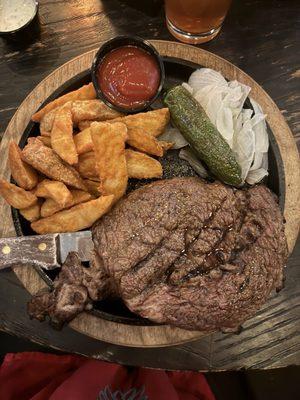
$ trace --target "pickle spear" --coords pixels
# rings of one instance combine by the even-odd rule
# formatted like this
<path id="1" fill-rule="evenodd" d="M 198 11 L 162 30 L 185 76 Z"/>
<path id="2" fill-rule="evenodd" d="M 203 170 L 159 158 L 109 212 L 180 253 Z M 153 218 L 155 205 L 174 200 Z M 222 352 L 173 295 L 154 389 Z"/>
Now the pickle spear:
<path id="1" fill-rule="evenodd" d="M 204 161 L 212 173 L 219 179 L 225 183 L 236 186 L 241 185 L 241 169 L 232 150 L 226 141 L 212 123 L 202 107 L 190 93 L 183 86 L 179 85 L 174 87 L 168 91 L 164 99 L 164 103 L 169 108 L 172 120 L 185 138 L 189 143 L 200 160 Z"/>

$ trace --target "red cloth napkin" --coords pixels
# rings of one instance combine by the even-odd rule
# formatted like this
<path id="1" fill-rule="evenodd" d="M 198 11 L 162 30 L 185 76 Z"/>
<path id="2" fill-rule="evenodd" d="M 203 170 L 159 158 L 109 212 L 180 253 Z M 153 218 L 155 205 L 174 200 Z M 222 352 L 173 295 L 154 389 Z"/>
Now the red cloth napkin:
<path id="1" fill-rule="evenodd" d="M 7 354 L 0 368 L 0 400 L 7 400 L 197 400 L 216 400 L 203 374 L 194 372 L 169 372 L 140 368 L 129 368 L 115 364 L 90 359 L 73 355 L 65 355 L 61 356 L 34 352 L 32 353 L 25 353 Z"/>

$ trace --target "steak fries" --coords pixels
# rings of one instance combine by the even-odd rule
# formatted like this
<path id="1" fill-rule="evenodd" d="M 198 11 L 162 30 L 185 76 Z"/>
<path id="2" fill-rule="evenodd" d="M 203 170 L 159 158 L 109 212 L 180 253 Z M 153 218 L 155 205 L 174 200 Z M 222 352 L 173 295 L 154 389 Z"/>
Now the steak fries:
<path id="1" fill-rule="evenodd" d="M 125 152 L 125 142 L 127 138 L 127 129 L 126 125 L 120 122 L 112 123 L 98 123 L 96 122 L 91 125 L 91 134 L 95 152 L 95 164 L 99 176 L 101 193 L 107 195 L 114 194 L 114 203 L 125 194 L 128 180 L 128 176 Z"/>
<path id="2" fill-rule="evenodd" d="M 38 233 L 45 233 L 80 230 L 90 227 L 106 210 L 105 202 L 113 204 L 125 195 L 129 179 L 144 179 L 161 178 L 163 173 L 162 165 L 155 157 L 161 157 L 173 144 L 156 139 L 165 131 L 170 119 L 168 107 L 126 116 L 114 110 L 97 98 L 92 83 L 83 86 L 52 101 L 32 116 L 32 121 L 39 123 L 40 136 L 29 138 L 22 151 L 14 141 L 9 144 L 9 162 L 12 176 L 17 184 L 0 181 L 0 193 L 11 206 L 20 210 L 21 215 L 30 222 L 33 230 Z M 97 212 L 96 206 L 103 204 Z"/>

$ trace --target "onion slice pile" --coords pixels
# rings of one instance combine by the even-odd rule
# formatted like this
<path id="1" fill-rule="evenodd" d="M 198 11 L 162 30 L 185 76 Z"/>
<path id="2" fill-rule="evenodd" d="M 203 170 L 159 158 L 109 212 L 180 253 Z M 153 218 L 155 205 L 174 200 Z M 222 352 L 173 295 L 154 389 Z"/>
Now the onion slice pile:
<path id="1" fill-rule="evenodd" d="M 244 108 L 245 101 L 249 95 L 251 88 L 235 80 L 228 82 L 219 72 L 206 68 L 201 68 L 192 73 L 187 83 L 183 83 L 184 88 L 188 89 L 204 109 L 208 116 L 234 152 L 238 162 L 241 166 L 243 182 L 246 182 L 251 185 L 260 182 L 268 173 L 268 162 L 267 155 L 269 143 L 265 116 L 259 104 L 250 98 L 252 108 Z"/>

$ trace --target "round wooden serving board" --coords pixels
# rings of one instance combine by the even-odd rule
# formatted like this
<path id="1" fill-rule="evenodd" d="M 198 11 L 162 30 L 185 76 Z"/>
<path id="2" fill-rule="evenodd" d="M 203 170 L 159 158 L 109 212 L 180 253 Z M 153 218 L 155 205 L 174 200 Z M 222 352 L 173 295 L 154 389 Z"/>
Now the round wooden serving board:
<path id="1" fill-rule="evenodd" d="M 220 71 L 229 80 L 235 79 L 251 87 L 251 96 L 261 105 L 264 112 L 267 116 L 267 121 L 275 139 L 281 158 L 282 164 L 280 170 L 284 176 L 279 176 L 284 183 L 285 190 L 283 194 L 284 214 L 286 221 L 286 234 L 290 253 L 293 248 L 298 234 L 300 219 L 300 193 L 299 158 L 296 146 L 291 132 L 279 110 L 273 101 L 255 81 L 238 68 L 229 62 L 211 53 L 195 47 L 173 42 L 154 40 L 152 42 L 162 56 L 173 57 L 191 62 Z M 170 346 L 198 339 L 208 334 L 194 331 L 187 331 L 174 327 L 162 325 L 151 325 L 147 326 L 129 325 L 103 319 L 91 314 L 83 313 L 69 324 L 72 328 L 91 337 L 104 341 L 120 345 L 139 347 L 151 347 Z M 0 149 L 0 177 L 10 180 L 10 172 L 8 164 L 8 144 L 11 139 L 19 142 L 25 129 L 29 123 L 31 116 L 52 93 L 58 89 L 67 81 L 90 68 L 96 49 L 73 59 L 57 69 L 43 80 L 26 98 L 16 112 L 9 124 L 4 134 Z M 15 267 L 14 272 L 32 295 L 47 285 L 37 271 L 29 265 L 24 267 Z M 16 235 L 10 207 L 0 197 L 0 207 L 2 214 L 0 229 L 0 237 L 8 237 Z"/>

